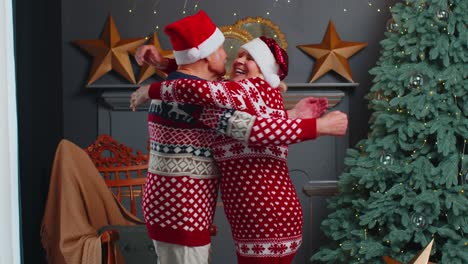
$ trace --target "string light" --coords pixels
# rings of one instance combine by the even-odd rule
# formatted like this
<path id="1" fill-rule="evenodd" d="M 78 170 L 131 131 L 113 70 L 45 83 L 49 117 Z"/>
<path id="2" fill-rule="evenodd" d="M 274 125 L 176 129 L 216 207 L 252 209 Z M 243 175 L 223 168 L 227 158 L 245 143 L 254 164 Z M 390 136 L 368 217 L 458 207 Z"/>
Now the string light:
<path id="1" fill-rule="evenodd" d="M 186 13 L 187 0 L 185 0 L 184 3 L 182 14 L 185 15 Z"/>
<path id="2" fill-rule="evenodd" d="M 160 2 L 162 0 L 156 0 L 153 5 L 153 14 L 156 15 L 158 14 L 157 10 Z"/>

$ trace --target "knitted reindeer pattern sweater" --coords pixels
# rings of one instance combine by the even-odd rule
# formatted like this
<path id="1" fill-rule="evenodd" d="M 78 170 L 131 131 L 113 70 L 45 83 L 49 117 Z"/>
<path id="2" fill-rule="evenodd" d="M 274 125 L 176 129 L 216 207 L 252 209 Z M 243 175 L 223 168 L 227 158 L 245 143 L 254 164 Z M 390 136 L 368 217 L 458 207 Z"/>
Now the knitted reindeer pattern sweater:
<path id="1" fill-rule="evenodd" d="M 259 77 L 238 82 L 209 82 L 197 80 L 179 80 L 153 84 L 149 91 L 150 97 L 163 100 L 199 104 L 216 107 L 205 107 L 199 119 L 205 124 L 228 136 L 218 136 L 212 145 L 214 157 L 221 172 L 221 193 L 225 211 L 231 226 L 239 263 L 290 263 L 302 241 L 302 210 L 293 185 L 289 177 L 287 165 L 287 145 L 316 137 L 316 119 L 292 120 L 287 119 L 279 89 L 272 88 Z M 237 109 L 243 112 L 217 108 L 219 107 Z"/>
<path id="2" fill-rule="evenodd" d="M 219 180 L 219 172 L 214 161 L 210 146 L 215 138 L 215 132 L 195 120 L 193 116 L 200 113 L 201 107 L 187 104 L 168 103 L 157 100 L 152 100 L 149 110 L 148 120 L 150 143 L 150 159 L 142 205 L 145 220 L 149 235 L 151 239 L 175 244 L 190 246 L 202 246 L 210 243 L 209 229 L 212 224 L 217 197 Z M 196 77 L 175 72 L 167 78 L 194 78 Z"/>

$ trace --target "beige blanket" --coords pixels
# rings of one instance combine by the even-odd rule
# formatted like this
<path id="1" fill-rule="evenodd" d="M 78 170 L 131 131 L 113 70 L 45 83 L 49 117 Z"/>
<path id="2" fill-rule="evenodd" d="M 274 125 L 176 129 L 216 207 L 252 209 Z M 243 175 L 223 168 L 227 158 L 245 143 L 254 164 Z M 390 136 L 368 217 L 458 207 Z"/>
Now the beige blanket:
<path id="1" fill-rule="evenodd" d="M 97 230 L 106 225 L 126 225 L 143 224 L 141 220 L 132 215 L 121 206 L 107 187 L 103 179 L 86 153 L 81 148 L 67 140 L 62 140 L 57 148 L 51 176 L 48 197 L 41 229 L 42 244 L 45 249 L 49 263 L 54 264 L 69 263 L 98 264 L 102 263 L 101 244 Z M 119 262 L 124 263 L 119 255 Z"/>

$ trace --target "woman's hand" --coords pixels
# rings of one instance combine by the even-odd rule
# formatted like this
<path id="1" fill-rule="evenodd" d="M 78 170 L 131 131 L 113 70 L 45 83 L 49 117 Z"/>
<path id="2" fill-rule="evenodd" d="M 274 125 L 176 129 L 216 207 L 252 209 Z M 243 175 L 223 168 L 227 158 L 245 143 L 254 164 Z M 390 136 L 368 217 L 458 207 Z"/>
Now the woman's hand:
<path id="1" fill-rule="evenodd" d="M 310 118 L 317 118 L 323 115 L 327 111 L 328 107 L 328 102 L 327 98 L 306 97 L 300 100 L 292 109 L 288 111 L 288 118 L 291 119 L 299 118 L 303 119 Z"/>

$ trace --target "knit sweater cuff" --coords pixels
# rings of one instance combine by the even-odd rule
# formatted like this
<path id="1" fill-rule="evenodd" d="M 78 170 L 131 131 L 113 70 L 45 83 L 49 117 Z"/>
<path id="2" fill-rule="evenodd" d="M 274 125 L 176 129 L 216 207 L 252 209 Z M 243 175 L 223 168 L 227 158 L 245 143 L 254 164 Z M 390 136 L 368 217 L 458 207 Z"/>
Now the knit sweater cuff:
<path id="1" fill-rule="evenodd" d="M 302 129 L 302 136 L 304 140 L 309 140 L 318 138 L 317 137 L 317 125 L 316 118 L 311 118 L 309 119 L 302 119 L 301 127 Z"/>
<path id="2" fill-rule="evenodd" d="M 148 91 L 148 95 L 150 99 L 161 99 L 161 92 L 162 86 L 160 82 L 155 82 L 153 83 L 152 83 Z"/>
<path id="3" fill-rule="evenodd" d="M 176 59 L 169 59 L 166 68 L 162 70 L 164 73 L 169 74 L 177 70 L 178 68 L 178 66 L 175 60 Z"/>

